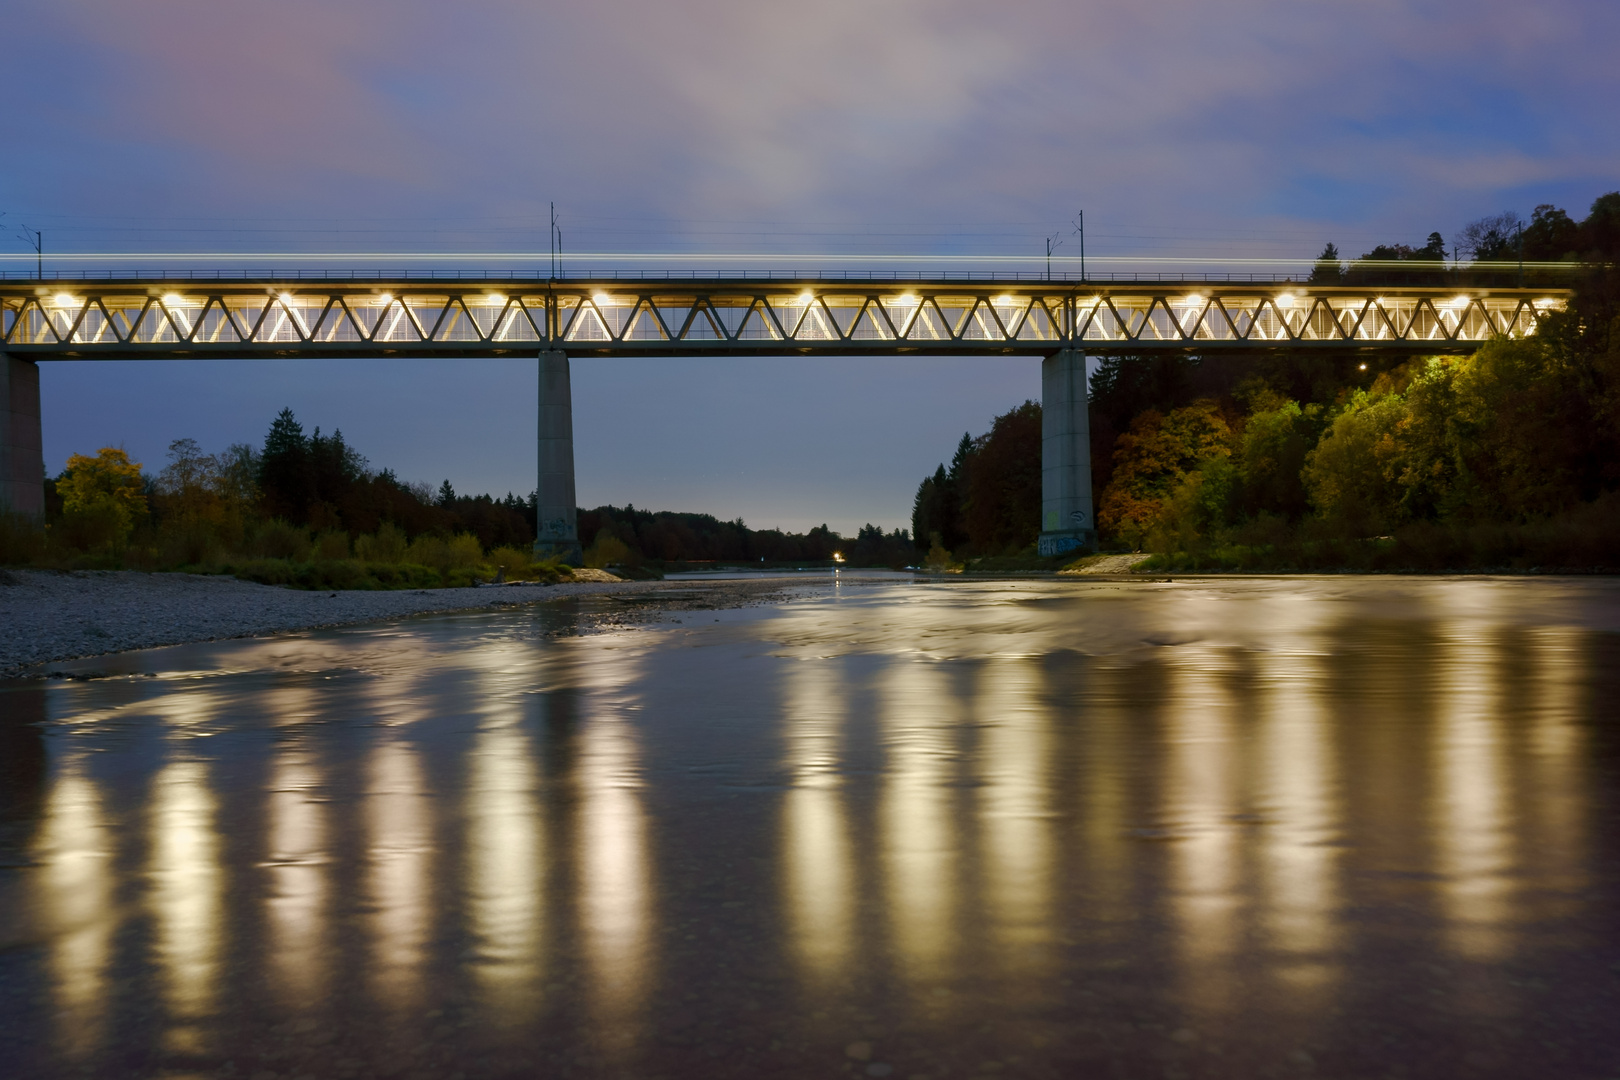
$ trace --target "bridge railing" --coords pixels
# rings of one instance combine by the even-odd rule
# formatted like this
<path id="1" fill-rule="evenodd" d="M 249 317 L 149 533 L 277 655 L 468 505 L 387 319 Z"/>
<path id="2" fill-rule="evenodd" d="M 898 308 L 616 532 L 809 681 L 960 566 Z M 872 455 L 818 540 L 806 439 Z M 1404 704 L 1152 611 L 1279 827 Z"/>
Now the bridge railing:
<path id="1" fill-rule="evenodd" d="M 0 285 L 33 283 L 122 282 L 178 283 L 217 282 L 335 283 L 386 280 L 405 282 L 490 282 L 571 285 L 609 281 L 632 283 L 687 282 L 703 285 L 714 281 L 852 283 L 901 283 L 919 280 L 916 271 L 869 269 L 739 269 L 718 274 L 711 270 L 592 268 L 549 274 L 535 271 L 504 269 L 391 268 L 380 266 L 368 269 L 277 267 L 196 270 L 177 268 L 75 269 L 63 270 L 0 270 Z M 1304 287 L 1310 283 L 1309 272 L 1248 270 L 1210 271 L 1187 270 L 1071 271 L 945 270 L 927 273 L 928 280 L 984 284 L 1091 286 L 1130 284 L 1290 284 Z M 1471 288 L 1564 287 L 1584 270 L 1579 264 L 1537 264 L 1525 269 L 1503 264 L 1442 269 L 1414 269 L 1408 264 L 1392 264 L 1372 270 L 1353 268 L 1345 272 L 1342 284 L 1356 286 Z"/>

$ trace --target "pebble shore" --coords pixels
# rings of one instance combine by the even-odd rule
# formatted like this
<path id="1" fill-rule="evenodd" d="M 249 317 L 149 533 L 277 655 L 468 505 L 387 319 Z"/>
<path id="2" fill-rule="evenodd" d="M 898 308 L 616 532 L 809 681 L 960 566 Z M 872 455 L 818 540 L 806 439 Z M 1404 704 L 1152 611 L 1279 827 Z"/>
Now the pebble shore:
<path id="1" fill-rule="evenodd" d="M 591 594 L 658 592 L 666 582 L 579 582 L 545 586 L 388 591 L 314 592 L 267 586 L 216 576 L 142 572 L 0 570 L 0 678 L 16 677 L 34 665 L 130 650 L 384 620 L 431 612 L 504 608 Z"/>

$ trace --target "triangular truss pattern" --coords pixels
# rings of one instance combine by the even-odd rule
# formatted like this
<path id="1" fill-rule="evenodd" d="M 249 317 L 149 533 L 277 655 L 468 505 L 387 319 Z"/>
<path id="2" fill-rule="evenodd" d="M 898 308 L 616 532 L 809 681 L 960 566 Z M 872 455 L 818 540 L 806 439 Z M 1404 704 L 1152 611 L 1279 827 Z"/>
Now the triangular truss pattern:
<path id="1" fill-rule="evenodd" d="M 214 281 L 165 287 L 81 282 L 61 291 L 10 289 L 0 280 L 0 341 L 12 348 L 139 349 L 264 346 L 281 355 L 305 346 L 384 346 L 390 351 L 419 344 L 502 351 L 510 344 L 578 343 L 596 350 L 746 351 L 746 346 L 841 351 L 863 342 L 880 349 L 971 351 L 976 347 L 1031 351 L 1072 343 L 1080 348 L 1185 347 L 1224 343 L 1275 346 L 1369 344 L 1462 345 L 1500 334 L 1527 336 L 1563 301 L 1483 289 L 1467 295 L 1402 287 L 1389 296 L 1371 290 L 1201 285 L 1187 292 L 1167 286 L 1103 286 L 1081 294 L 1073 286 L 936 283 L 932 286 L 745 284 L 708 289 L 682 281 L 676 291 L 618 283 L 564 288 L 552 282 L 545 292 L 512 297 L 499 287 L 412 286 L 409 282 L 325 288 L 304 281 L 289 289 Z"/>
<path id="2" fill-rule="evenodd" d="M 54 344 L 60 341 L 49 316 L 38 301 L 30 299 L 23 302 L 22 306 L 7 338 L 7 344 Z"/>
<path id="3" fill-rule="evenodd" d="M 657 311 L 649 301 L 641 301 L 629 319 L 623 337 L 629 341 L 651 341 L 668 340 L 669 336 Z"/>
<path id="4" fill-rule="evenodd" d="M 531 311 L 525 303 L 514 300 L 507 307 L 496 324 L 492 336 L 494 341 L 527 342 L 536 342 L 541 340 L 543 335 L 537 330 L 535 319 L 538 318 L 540 325 L 544 326 L 544 311 L 543 302 L 538 309 Z"/>
<path id="5" fill-rule="evenodd" d="M 833 323 L 834 328 L 841 339 L 847 340 L 851 339 L 856 325 L 864 311 L 867 298 L 859 296 L 823 296 L 821 300 Z"/>
<path id="6" fill-rule="evenodd" d="M 785 335 L 774 315 L 763 301 L 755 300 L 747 309 L 735 335 L 736 339 L 742 341 L 780 341 L 785 339 Z"/>
<path id="7" fill-rule="evenodd" d="M 892 341 L 898 336 L 896 329 L 879 301 L 867 301 L 854 321 L 848 336 L 851 340 L 864 341 Z"/>
<path id="8" fill-rule="evenodd" d="M 965 338 L 968 331 L 971 314 L 976 305 L 975 297 L 945 296 L 936 296 L 931 299 L 939 312 L 950 338 L 960 340 Z"/>
<path id="9" fill-rule="evenodd" d="M 958 324 L 957 337 L 962 340 L 977 341 L 1003 341 L 1009 337 L 993 306 L 981 300 L 974 300 L 967 308 Z"/>
<path id="10" fill-rule="evenodd" d="M 432 334 L 431 339 L 436 342 L 460 342 L 479 341 L 483 339 L 478 325 L 472 316 L 464 300 L 460 298 L 451 298 L 446 304 L 440 319 Z"/>
<path id="11" fill-rule="evenodd" d="M 91 300 L 86 306 L 78 321 L 74 334 L 75 341 L 91 344 L 102 344 L 116 341 L 110 318 L 101 300 Z"/>
<path id="12" fill-rule="evenodd" d="M 716 341 L 725 340 L 725 334 L 721 323 L 708 304 L 700 301 L 692 307 L 681 330 L 680 339 L 684 341 Z"/>
<path id="13" fill-rule="evenodd" d="M 239 342 L 243 339 L 223 300 L 213 296 L 205 301 L 201 309 L 191 319 L 192 332 L 190 338 L 194 343 L 215 344 Z"/>

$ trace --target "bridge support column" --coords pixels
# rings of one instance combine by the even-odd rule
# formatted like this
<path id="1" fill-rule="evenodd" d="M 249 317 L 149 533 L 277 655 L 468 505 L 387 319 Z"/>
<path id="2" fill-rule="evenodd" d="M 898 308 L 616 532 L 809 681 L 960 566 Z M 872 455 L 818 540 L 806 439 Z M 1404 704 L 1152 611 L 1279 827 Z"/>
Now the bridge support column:
<path id="1" fill-rule="evenodd" d="M 0 354 L 0 510 L 7 510 L 42 518 L 44 509 L 42 434 L 38 369 L 36 363 Z"/>
<path id="2" fill-rule="evenodd" d="M 1067 348 L 1042 361 L 1042 525 L 1038 543 L 1039 555 L 1053 556 L 1095 548 L 1097 541 L 1092 499 L 1089 433 L 1088 394 L 1085 353 Z"/>
<path id="3" fill-rule="evenodd" d="M 566 352 L 548 351 L 539 355 L 537 527 L 535 547 L 536 553 L 543 556 L 557 556 L 577 567 L 581 562 L 581 548 L 578 537 L 573 444 L 570 367 Z"/>

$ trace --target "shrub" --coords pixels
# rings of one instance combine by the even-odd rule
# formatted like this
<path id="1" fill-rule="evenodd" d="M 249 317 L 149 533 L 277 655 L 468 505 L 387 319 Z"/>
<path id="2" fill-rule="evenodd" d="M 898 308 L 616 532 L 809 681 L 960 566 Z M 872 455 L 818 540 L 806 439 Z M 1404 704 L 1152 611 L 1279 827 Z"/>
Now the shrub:
<path id="1" fill-rule="evenodd" d="M 170 566 L 181 565 L 199 565 L 211 561 L 221 548 L 213 528 L 204 522 L 188 522 L 167 527 L 158 534 L 158 543 L 154 556 L 157 564 Z"/>
<path id="2" fill-rule="evenodd" d="M 315 553 L 318 558 L 325 560 L 335 560 L 348 559 L 350 554 L 350 543 L 347 533 L 334 530 L 321 533 L 315 542 Z"/>
<path id="3" fill-rule="evenodd" d="M 624 562 L 629 557 L 629 547 L 608 530 L 604 529 L 599 531 L 590 549 L 584 552 L 583 562 L 586 567 L 601 569 Z"/>
<path id="4" fill-rule="evenodd" d="M 307 559 L 312 547 L 306 530 L 277 518 L 262 526 L 249 545 L 250 553 L 260 558 L 302 560 Z"/>
<path id="5" fill-rule="evenodd" d="M 31 516 L 0 508 L 0 564 L 23 564 L 38 558 L 44 553 L 46 545 L 46 533 L 40 522 Z"/>
<path id="6" fill-rule="evenodd" d="M 355 556 L 370 563 L 398 563 L 404 560 L 408 545 L 404 532 L 390 522 L 384 522 L 375 534 L 361 536 L 354 542 Z"/>
<path id="7" fill-rule="evenodd" d="M 427 535 L 420 536 L 411 543 L 406 553 L 407 560 L 433 569 L 448 580 L 453 571 L 467 571 L 466 578 L 470 584 L 471 571 L 479 565 L 483 556 L 482 548 L 476 537 L 469 534 L 462 534 L 448 539 Z"/>
<path id="8" fill-rule="evenodd" d="M 56 527 L 55 536 L 68 549 L 79 551 L 107 551 L 119 545 L 129 536 L 130 520 L 126 508 L 111 500 L 101 500 L 66 510 Z"/>
<path id="9" fill-rule="evenodd" d="M 509 546 L 494 548 L 487 556 L 487 562 L 493 567 L 503 570 L 507 580 L 526 580 L 532 576 L 533 554 L 531 550 Z"/>

